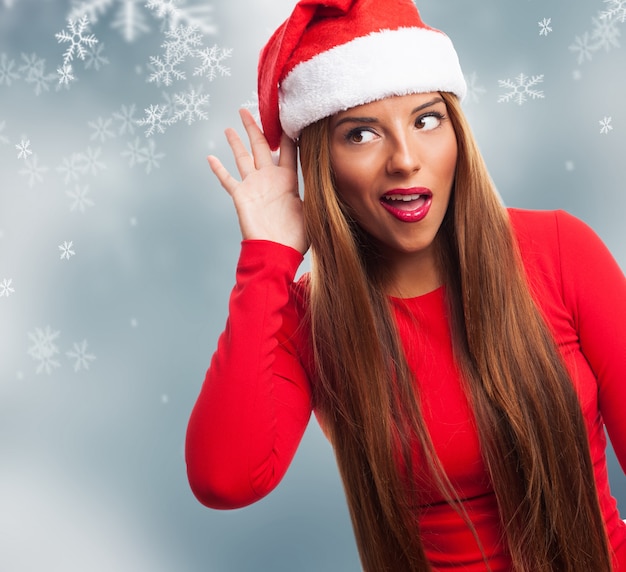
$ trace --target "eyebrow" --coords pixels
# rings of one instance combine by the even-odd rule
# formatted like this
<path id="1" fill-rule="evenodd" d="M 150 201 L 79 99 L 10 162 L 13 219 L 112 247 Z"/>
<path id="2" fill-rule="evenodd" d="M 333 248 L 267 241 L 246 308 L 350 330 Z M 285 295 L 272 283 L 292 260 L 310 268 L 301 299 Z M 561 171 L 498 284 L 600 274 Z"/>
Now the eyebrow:
<path id="1" fill-rule="evenodd" d="M 361 123 L 377 123 L 378 119 L 374 117 L 367 117 L 347 116 L 340 119 L 333 127 L 334 130 L 341 125 L 348 122 Z M 444 102 L 443 98 L 437 97 L 423 104 L 422 104 L 415 108 L 411 111 L 410 115 L 413 115 L 423 110 L 436 104 Z"/>

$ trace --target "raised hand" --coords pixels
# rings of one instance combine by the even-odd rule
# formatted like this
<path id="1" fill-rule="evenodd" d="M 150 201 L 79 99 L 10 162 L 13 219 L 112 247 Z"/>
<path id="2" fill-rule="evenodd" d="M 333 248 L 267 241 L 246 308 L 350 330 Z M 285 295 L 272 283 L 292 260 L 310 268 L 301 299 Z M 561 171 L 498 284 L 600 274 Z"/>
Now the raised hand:
<path id="1" fill-rule="evenodd" d="M 242 109 L 240 115 L 251 146 L 251 154 L 235 131 L 229 128 L 225 133 L 235 159 L 236 165 L 242 180 L 238 180 L 230 174 L 217 157 L 209 155 L 208 162 L 213 172 L 234 201 L 243 238 L 247 239 L 268 240 L 292 247 L 304 254 L 308 248 L 305 234 L 303 216 L 303 204 L 298 192 L 297 163 L 297 149 L 293 141 L 283 134 L 280 146 L 278 164 L 274 162 L 271 151 L 265 137 L 248 110 Z"/>

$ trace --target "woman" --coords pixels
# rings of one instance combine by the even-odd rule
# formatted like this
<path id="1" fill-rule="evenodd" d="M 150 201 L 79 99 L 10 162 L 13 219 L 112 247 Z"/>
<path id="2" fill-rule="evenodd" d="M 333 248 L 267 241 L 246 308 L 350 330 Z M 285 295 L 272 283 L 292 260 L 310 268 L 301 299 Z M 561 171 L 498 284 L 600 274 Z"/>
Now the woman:
<path id="1" fill-rule="evenodd" d="M 292 459 L 313 409 L 334 448 L 364 569 L 368 572 L 434 570 L 599 571 L 626 570 L 626 530 L 609 490 L 605 456 L 605 425 L 623 468 L 626 464 L 626 421 L 621 412 L 626 399 L 626 328 L 626 279 L 602 243 L 586 225 L 562 212 L 543 213 L 506 209 L 500 204 L 459 105 L 466 88 L 454 49 L 447 36 L 424 25 L 411 0 L 302 0 L 260 54 L 259 95 L 263 133 L 248 112 L 241 112 L 252 155 L 232 129 L 226 132 L 242 181 L 235 179 L 214 156 L 209 165 L 235 202 L 244 240 L 228 320 L 189 423 L 186 454 L 190 484 L 199 501 L 216 508 L 236 508 L 256 501 L 277 486 Z M 294 285 L 293 276 L 310 245 L 313 271 Z M 303 203 L 297 191 L 297 147 L 305 186 Z M 270 151 L 280 147 L 277 163 Z"/>

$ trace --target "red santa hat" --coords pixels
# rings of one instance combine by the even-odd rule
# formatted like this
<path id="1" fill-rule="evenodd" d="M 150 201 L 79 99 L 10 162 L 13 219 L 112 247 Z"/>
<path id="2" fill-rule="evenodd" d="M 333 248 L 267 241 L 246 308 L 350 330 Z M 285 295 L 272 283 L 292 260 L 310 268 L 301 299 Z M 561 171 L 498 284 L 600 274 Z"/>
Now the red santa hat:
<path id="1" fill-rule="evenodd" d="M 452 92 L 462 100 L 467 90 L 456 52 L 449 38 L 441 32 L 424 24 L 412 0 L 300 0 L 289 18 L 277 29 L 261 52 L 258 70 L 259 109 L 264 132 L 272 149 L 278 148 L 282 131 L 295 140 L 304 127 L 342 110 L 391 96 L 436 91 Z"/>

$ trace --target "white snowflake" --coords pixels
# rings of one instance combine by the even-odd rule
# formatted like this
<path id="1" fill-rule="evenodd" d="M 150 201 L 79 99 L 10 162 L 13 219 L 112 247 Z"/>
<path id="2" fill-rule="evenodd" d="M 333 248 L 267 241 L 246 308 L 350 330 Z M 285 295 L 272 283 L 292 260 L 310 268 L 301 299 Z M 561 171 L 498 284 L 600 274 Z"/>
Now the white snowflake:
<path id="1" fill-rule="evenodd" d="M 2 120 L 1 122 L 0 120 L 0 143 L 7 144 L 9 143 L 9 138 L 2 134 L 6 126 L 6 121 Z"/>
<path id="2" fill-rule="evenodd" d="M 590 34 L 586 32 L 581 36 L 576 36 L 574 44 L 569 46 L 569 50 L 578 54 L 577 57 L 578 64 L 581 64 L 585 61 L 592 61 L 592 53 L 597 49 L 591 42 Z"/>
<path id="3" fill-rule="evenodd" d="M 58 81 L 60 86 L 67 86 L 76 80 L 75 75 L 74 77 L 72 67 L 69 63 L 57 68 Z"/>
<path id="4" fill-rule="evenodd" d="M 88 122 L 88 127 L 90 127 L 93 131 L 90 137 L 90 140 L 96 140 L 100 142 L 105 142 L 109 139 L 116 137 L 115 133 L 111 130 L 112 118 L 106 118 L 98 117 L 96 120 Z"/>
<path id="5" fill-rule="evenodd" d="M 604 18 L 619 21 L 626 24 L 626 0 L 604 0 L 605 3 L 608 3 L 608 10 L 602 12 L 601 17 Z"/>
<path id="6" fill-rule="evenodd" d="M 121 109 L 117 112 L 113 112 L 113 117 L 119 124 L 118 133 L 119 135 L 134 134 L 135 126 L 137 121 L 135 117 L 135 105 L 133 104 L 128 107 L 126 105 L 122 105 Z"/>
<path id="7" fill-rule="evenodd" d="M 156 153 L 156 145 L 155 140 L 151 139 L 147 141 L 147 146 L 144 150 L 139 162 L 145 165 L 145 171 L 148 175 L 152 170 L 154 168 L 159 168 L 160 166 L 159 161 L 165 157 L 165 153 Z"/>
<path id="8" fill-rule="evenodd" d="M 601 120 L 599 121 L 601 128 L 600 133 L 603 134 L 607 134 L 611 131 L 613 130 L 612 119 L 612 117 L 606 117 L 606 116 Z"/>
<path id="9" fill-rule="evenodd" d="M 0 297 L 4 297 L 4 296 L 8 297 L 13 293 L 15 292 L 14 288 L 11 286 L 12 282 L 12 279 L 7 279 L 5 278 L 0 284 Z"/>
<path id="10" fill-rule="evenodd" d="M 259 103 L 258 92 L 253 90 L 251 99 L 248 100 L 240 106 L 250 111 L 254 118 L 256 122 L 260 123 Z"/>
<path id="11" fill-rule="evenodd" d="M 145 9 L 143 0 L 72 0 L 72 8 L 68 15 L 68 18 L 79 19 L 86 16 L 92 24 L 96 24 L 101 16 L 103 16 L 115 3 L 119 6 L 111 22 L 111 28 L 118 31 L 126 42 L 132 42 L 137 39 L 140 35 L 149 31 L 150 29 L 146 22 L 145 13 Z"/>
<path id="12" fill-rule="evenodd" d="M 605 18 L 591 18 L 594 25 L 591 37 L 597 42 L 593 46 L 595 50 L 603 48 L 608 52 L 613 48 L 617 48 L 620 47 L 619 37 L 621 36 L 621 32 L 617 25 L 617 20 Z"/>
<path id="13" fill-rule="evenodd" d="M 100 157 L 102 150 L 100 146 L 95 149 L 88 147 L 85 153 L 78 154 L 81 165 L 80 169 L 84 173 L 88 172 L 95 176 L 100 171 L 106 169 L 106 164 L 100 161 Z"/>
<path id="14" fill-rule="evenodd" d="M 127 149 L 121 153 L 121 157 L 128 157 L 128 165 L 132 167 L 141 162 L 143 156 L 147 148 L 143 147 L 138 137 L 136 137 L 134 141 L 127 143 Z"/>
<path id="15" fill-rule="evenodd" d="M 134 142 L 127 144 L 127 148 L 121 155 L 128 158 L 128 162 L 130 167 L 141 164 L 145 166 L 145 171 L 148 175 L 154 168 L 159 168 L 159 161 L 166 156 L 162 153 L 156 153 L 156 142 L 152 139 L 148 140 L 147 145 L 142 147 L 139 138 L 135 138 Z"/>
<path id="16" fill-rule="evenodd" d="M 500 87 L 511 90 L 498 98 L 498 103 L 504 103 L 514 101 L 520 105 L 526 102 L 528 98 L 533 99 L 543 99 L 544 95 L 543 91 L 532 89 L 536 85 L 543 82 L 544 74 L 529 77 L 522 73 L 513 80 L 508 79 L 498 81 Z"/>
<path id="17" fill-rule="evenodd" d="M 19 79 L 20 75 L 14 70 L 15 64 L 15 60 L 9 59 L 6 53 L 2 53 L 0 56 L 0 86 L 4 85 L 11 86 L 12 82 Z"/>
<path id="18" fill-rule="evenodd" d="M 154 11 L 157 18 L 164 19 L 168 17 L 172 17 L 176 15 L 178 11 L 179 0 L 147 0 L 146 7 Z"/>
<path id="19" fill-rule="evenodd" d="M 60 333 L 59 331 L 52 331 L 49 325 L 43 330 L 40 328 L 35 328 L 35 331 L 27 334 L 33 344 L 28 349 L 28 353 L 38 364 L 36 371 L 37 375 L 43 372 L 50 375 L 54 369 L 60 367 L 60 363 L 54 357 L 59 354 L 59 350 L 55 343 Z"/>
<path id="20" fill-rule="evenodd" d="M 58 246 L 58 247 L 61 252 L 60 258 L 61 260 L 65 259 L 69 260 L 73 256 L 75 255 L 75 251 L 72 249 L 73 245 L 73 241 L 64 241 L 63 244 Z"/>
<path id="21" fill-rule="evenodd" d="M 76 181 L 80 178 L 81 164 L 81 155 L 78 153 L 74 153 L 69 157 L 64 157 L 61 164 L 56 169 L 56 171 L 63 175 L 64 183 L 67 184 L 72 181 Z"/>
<path id="22" fill-rule="evenodd" d="M 150 56 L 150 67 L 154 70 L 147 81 L 152 82 L 156 82 L 159 86 L 161 83 L 167 86 L 171 85 L 174 80 L 182 80 L 186 79 L 185 72 L 177 68 L 185 59 L 179 54 L 165 52 L 164 59 L 158 56 Z"/>
<path id="23" fill-rule="evenodd" d="M 176 120 L 185 120 L 189 126 L 196 120 L 208 120 L 208 115 L 203 108 L 209 105 L 209 94 L 203 95 L 192 86 L 188 91 L 180 94 L 176 94 L 175 99 L 179 108 L 176 113 Z"/>
<path id="24" fill-rule="evenodd" d="M 26 160 L 33 153 L 30 147 L 30 140 L 26 140 L 22 139 L 19 144 L 14 145 L 18 151 L 17 158 Z"/>
<path id="25" fill-rule="evenodd" d="M 212 81 L 216 78 L 218 73 L 222 76 L 230 76 L 230 69 L 222 65 L 224 59 L 231 57 L 232 53 L 232 49 L 220 48 L 216 45 L 210 48 L 206 48 L 197 51 L 196 56 L 202 60 L 201 65 L 195 68 L 193 75 L 196 76 L 200 75 Z"/>
<path id="26" fill-rule="evenodd" d="M 149 32 L 150 28 L 146 23 L 145 15 L 141 10 L 140 2 L 143 0 L 123 0 L 120 4 L 119 9 L 111 23 L 111 27 L 119 32 L 127 42 L 133 42 L 142 34 Z"/>
<path id="27" fill-rule="evenodd" d="M 19 71 L 25 74 L 24 80 L 30 84 L 34 84 L 34 93 L 38 96 L 45 91 L 49 91 L 51 85 L 57 78 L 56 73 L 46 73 L 45 68 L 45 60 L 34 54 L 29 55 L 22 53 L 21 56 L 24 63 L 20 66 Z"/>
<path id="28" fill-rule="evenodd" d="M 145 132 L 146 138 L 151 136 L 156 132 L 163 134 L 167 126 L 171 124 L 173 120 L 163 117 L 166 111 L 166 107 L 162 105 L 151 105 L 144 110 L 146 115 L 146 117 L 137 121 L 137 125 L 142 126 L 148 126 Z"/>
<path id="29" fill-rule="evenodd" d="M 85 61 L 85 69 L 89 69 L 93 67 L 94 70 L 99 71 L 102 66 L 110 64 L 108 59 L 101 54 L 104 50 L 104 44 L 99 42 L 96 46 L 90 47 L 87 50 Z"/>
<path id="30" fill-rule="evenodd" d="M 466 101 L 471 101 L 475 103 L 479 103 L 480 97 L 486 93 L 486 89 L 482 86 L 478 84 L 478 78 L 476 72 L 472 72 L 469 76 L 465 76 L 467 87 L 467 92 Z"/>
<path id="31" fill-rule="evenodd" d="M 74 360 L 74 371 L 77 372 L 82 369 L 89 370 L 89 362 L 94 361 L 96 356 L 87 352 L 87 341 L 83 340 L 81 343 L 75 342 L 71 351 L 66 352 L 66 356 Z"/>
<path id="32" fill-rule="evenodd" d="M 537 23 L 540 28 L 540 33 L 539 31 L 540 36 L 546 36 L 551 32 L 553 31 L 552 27 L 550 26 L 551 22 L 551 18 L 545 18 L 541 21 Z"/>
<path id="33" fill-rule="evenodd" d="M 39 165 L 38 154 L 33 154 L 33 156 L 25 160 L 25 168 L 19 171 L 19 174 L 28 177 L 29 185 L 31 187 L 38 183 L 43 183 L 43 175 L 48 171 L 48 167 Z"/>
<path id="34" fill-rule="evenodd" d="M 182 58 L 189 56 L 194 56 L 197 50 L 202 44 L 202 37 L 197 28 L 192 26 L 178 26 L 172 30 L 165 32 L 165 36 L 169 39 L 163 43 L 161 47 L 165 48 L 166 52 Z"/>
<path id="35" fill-rule="evenodd" d="M 217 28 L 212 21 L 212 16 L 213 6 L 205 2 L 189 6 L 181 6 L 176 9 L 171 11 L 169 18 L 169 25 L 171 29 L 184 24 L 195 27 L 203 34 L 211 35 L 217 33 Z"/>
<path id="36" fill-rule="evenodd" d="M 84 213 L 87 207 L 94 207 L 94 202 L 87 196 L 89 192 L 89 186 L 87 185 L 82 187 L 76 184 L 73 191 L 66 191 L 66 195 L 72 199 L 70 206 L 70 211 L 72 212 L 78 210 L 82 213 Z"/>
<path id="37" fill-rule="evenodd" d="M 73 61 L 75 56 L 84 61 L 87 55 L 87 48 L 95 45 L 98 41 L 93 34 L 88 34 L 89 22 L 88 17 L 84 15 L 77 21 L 72 19 L 68 19 L 67 31 L 65 30 L 54 35 L 57 39 L 58 43 L 70 43 L 64 54 L 63 64 L 67 64 Z"/>

